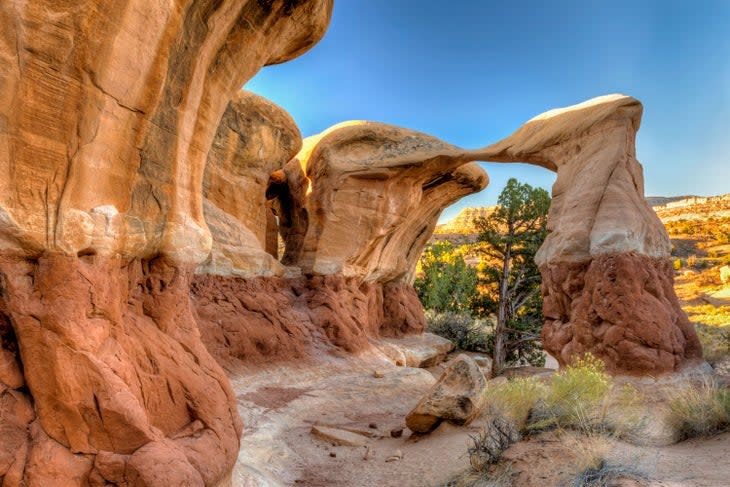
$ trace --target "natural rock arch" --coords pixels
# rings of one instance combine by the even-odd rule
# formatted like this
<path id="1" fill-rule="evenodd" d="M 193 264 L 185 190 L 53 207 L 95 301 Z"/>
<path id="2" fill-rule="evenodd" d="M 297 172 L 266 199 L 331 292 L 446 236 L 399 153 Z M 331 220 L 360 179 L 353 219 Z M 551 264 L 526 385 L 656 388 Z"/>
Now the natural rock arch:
<path id="1" fill-rule="evenodd" d="M 543 346 L 564 365 L 574 357 L 590 352 L 604 360 L 612 373 L 658 374 L 676 371 L 692 360 L 701 358 L 701 347 L 694 329 L 681 309 L 673 287 L 673 271 L 670 260 L 670 242 L 664 227 L 644 198 L 643 170 L 635 156 L 635 139 L 641 120 L 642 106 L 636 99 L 622 95 L 608 95 L 566 108 L 551 110 L 532 119 L 510 136 L 479 151 L 479 159 L 502 162 L 525 161 L 557 172 L 548 219 L 549 235 L 535 258 L 543 276 L 544 313 Z"/>
<path id="2" fill-rule="evenodd" d="M 359 352 L 380 336 L 423 331 L 423 315 L 410 283 L 418 256 L 445 205 L 486 186 L 487 176 L 474 160 L 532 162 L 558 171 L 549 238 L 539 257 L 546 293 L 545 346 L 563 362 L 588 350 L 606 359 L 613 372 L 657 373 L 674 371 L 701 353 L 699 345 L 673 294 L 666 235 L 644 202 L 641 169 L 633 154 L 641 107 L 636 100 L 616 95 L 537 117 L 504 141 L 472 152 L 420 133 L 374 122 L 345 123 L 301 143 L 297 128 L 283 110 L 256 96 L 236 93 L 261 66 L 282 62 L 301 54 L 321 38 L 331 16 L 332 0 L 87 0 L 70 2 L 35 0 L 0 3 L 0 420 L 0 479 L 7 485 L 216 485 L 226 478 L 237 455 L 242 426 L 231 387 L 221 367 L 237 360 L 303 357 L 314 350 Z M 287 252 L 282 264 L 267 254 L 265 197 L 273 170 Z M 241 188 L 252 198 L 227 196 Z M 254 142 L 266 151 L 263 158 L 251 147 Z"/>
<path id="3" fill-rule="evenodd" d="M 665 229 L 643 197 L 643 171 L 635 156 L 635 139 L 643 109 L 637 100 L 623 95 L 609 95 L 537 116 L 503 140 L 482 149 L 467 151 L 421 133 L 380 123 L 358 121 L 342 123 L 304 141 L 301 151 L 283 167 L 287 204 L 280 206 L 287 251 L 282 261 L 308 276 L 339 276 L 359 290 L 366 283 L 365 295 L 376 289 L 377 298 L 360 298 L 370 302 L 367 313 L 375 317 L 375 324 L 360 316 L 347 334 L 356 336 L 359 328 L 371 333 L 417 332 L 423 328 L 423 316 L 410 286 L 416 262 L 443 208 L 464 195 L 483 189 L 488 181 L 485 172 L 473 161 L 526 162 L 557 172 L 548 224 L 550 234 L 536 257 L 543 276 L 545 322 L 543 340 L 545 348 L 563 364 L 589 351 L 603 359 L 612 373 L 657 374 L 680 370 L 688 361 L 701 358 L 701 349 L 693 328 L 681 310 L 672 287 L 673 275 L 669 260 L 670 245 Z M 352 321 L 347 312 L 337 312 L 334 322 Z"/>

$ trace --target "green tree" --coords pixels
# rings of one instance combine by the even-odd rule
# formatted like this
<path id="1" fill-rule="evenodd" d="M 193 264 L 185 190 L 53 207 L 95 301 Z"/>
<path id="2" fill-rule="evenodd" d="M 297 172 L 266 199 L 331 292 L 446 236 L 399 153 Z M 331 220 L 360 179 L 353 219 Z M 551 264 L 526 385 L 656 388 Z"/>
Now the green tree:
<path id="1" fill-rule="evenodd" d="M 480 312 L 496 314 L 493 350 L 493 363 L 495 370 L 501 370 L 509 362 L 514 362 L 524 357 L 532 362 L 540 350 L 538 346 L 539 336 L 543 321 L 542 310 L 542 297 L 540 293 L 541 277 L 534 260 L 535 255 L 547 235 L 547 215 L 551 198 L 545 190 L 520 183 L 514 178 L 509 180 L 500 195 L 496 209 L 489 217 L 476 220 L 475 224 L 479 232 L 479 250 L 483 255 L 480 271 L 481 279 L 480 285 L 481 299 L 477 306 Z"/>
<path id="2" fill-rule="evenodd" d="M 477 293 L 477 273 L 476 269 L 466 264 L 462 253 L 449 242 L 438 242 L 429 246 L 422 255 L 420 262 L 421 272 L 413 284 L 424 307 L 439 312 L 464 312 L 469 310 L 470 302 Z"/>

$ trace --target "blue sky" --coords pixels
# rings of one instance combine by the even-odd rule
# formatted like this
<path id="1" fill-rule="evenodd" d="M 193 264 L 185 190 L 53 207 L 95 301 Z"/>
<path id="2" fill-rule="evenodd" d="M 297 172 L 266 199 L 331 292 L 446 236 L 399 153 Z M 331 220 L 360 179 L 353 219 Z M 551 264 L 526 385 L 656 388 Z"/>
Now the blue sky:
<path id="1" fill-rule="evenodd" d="M 244 87 L 265 96 L 290 111 L 305 136 L 315 134 L 338 122 L 355 119 L 382 121 L 429 133 L 456 145 L 472 149 L 498 140 L 535 115 L 552 108 L 570 105 L 600 95 L 618 92 L 636 97 L 644 103 L 644 116 L 637 143 L 638 157 L 645 167 L 646 195 L 715 194 L 730 193 L 730 0 L 705 1 L 612 1 L 572 0 L 538 1 L 336 0 L 332 21 L 324 39 L 307 54 L 285 64 L 265 68 Z M 555 176 L 544 169 L 522 165 L 484 164 L 492 181 L 485 191 L 465 198 L 444 212 L 442 220 L 454 215 L 462 206 L 492 206 L 509 176 L 549 189 Z"/>

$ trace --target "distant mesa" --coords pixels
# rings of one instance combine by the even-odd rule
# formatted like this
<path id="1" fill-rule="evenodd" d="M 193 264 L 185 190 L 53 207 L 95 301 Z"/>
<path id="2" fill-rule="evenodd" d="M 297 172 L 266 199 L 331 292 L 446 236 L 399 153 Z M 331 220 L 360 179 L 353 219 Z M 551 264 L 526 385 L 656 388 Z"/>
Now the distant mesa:
<path id="1" fill-rule="evenodd" d="M 493 212 L 496 207 L 468 207 L 461 210 L 456 216 L 444 223 L 437 225 L 434 231 L 434 235 L 447 235 L 452 234 L 471 235 L 479 232 L 475 224 L 475 220 L 488 217 Z"/>

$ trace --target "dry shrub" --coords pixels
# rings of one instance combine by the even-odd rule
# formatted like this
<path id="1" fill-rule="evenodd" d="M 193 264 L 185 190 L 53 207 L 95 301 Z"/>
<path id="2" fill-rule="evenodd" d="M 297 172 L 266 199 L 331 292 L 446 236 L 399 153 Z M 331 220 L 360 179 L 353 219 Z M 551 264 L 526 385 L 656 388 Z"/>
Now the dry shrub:
<path id="1" fill-rule="evenodd" d="M 470 436 L 471 442 L 468 452 L 472 469 L 477 472 L 485 472 L 489 466 L 497 462 L 501 457 L 503 451 L 508 448 L 511 444 L 520 440 L 520 434 L 515 424 L 507 418 L 500 416 L 491 418 L 488 426 L 482 429 L 478 435 L 474 436 Z"/>
<path id="2" fill-rule="evenodd" d="M 459 349 L 463 350 L 481 352 L 487 352 L 491 351 L 492 329 L 491 323 L 485 320 L 477 319 L 466 313 L 455 313 L 449 312 L 443 313 L 439 313 L 432 310 L 426 310 L 427 332 L 433 333 L 449 340 Z"/>
<path id="3" fill-rule="evenodd" d="M 703 348 L 703 355 L 706 361 L 712 365 L 717 364 L 729 358 L 730 358 L 730 327 L 719 326 L 695 325 L 695 329 Z M 700 306 L 692 307 L 697 313 L 704 311 L 714 312 L 715 308 L 710 305 Z M 727 309 L 727 314 L 730 318 L 730 307 L 722 307 Z M 705 318 L 710 318 L 710 314 L 704 316 Z M 712 321 L 709 319 L 705 321 Z"/>
<path id="4" fill-rule="evenodd" d="M 607 460 L 612 449 L 610 442 L 605 436 L 599 435 L 578 436 L 570 435 L 566 437 L 572 451 L 576 453 L 574 461 L 576 472 L 572 487 L 609 487 L 615 485 L 619 479 L 644 479 L 645 475 L 639 471 L 636 465 L 628 465 Z"/>
<path id="5" fill-rule="evenodd" d="M 671 423 L 680 433 L 682 438 L 705 437 L 726 430 L 730 425 L 730 389 L 719 387 L 717 383 L 711 380 L 706 380 L 698 385 L 690 383 L 685 384 L 677 390 L 673 390 L 670 394 L 673 396 L 668 405 L 668 418 Z"/>
<path id="6" fill-rule="evenodd" d="M 633 387 L 626 385 L 619 388 L 613 385 L 602 361 L 587 353 L 562 371 L 552 376 L 547 385 L 533 378 L 515 379 L 505 384 L 486 391 L 487 396 L 485 400 L 488 409 L 492 414 L 505 416 L 514 422 L 521 432 L 532 433 L 555 428 L 577 430 L 587 434 L 598 433 L 622 436 L 628 431 L 637 427 L 640 420 L 641 397 Z"/>

